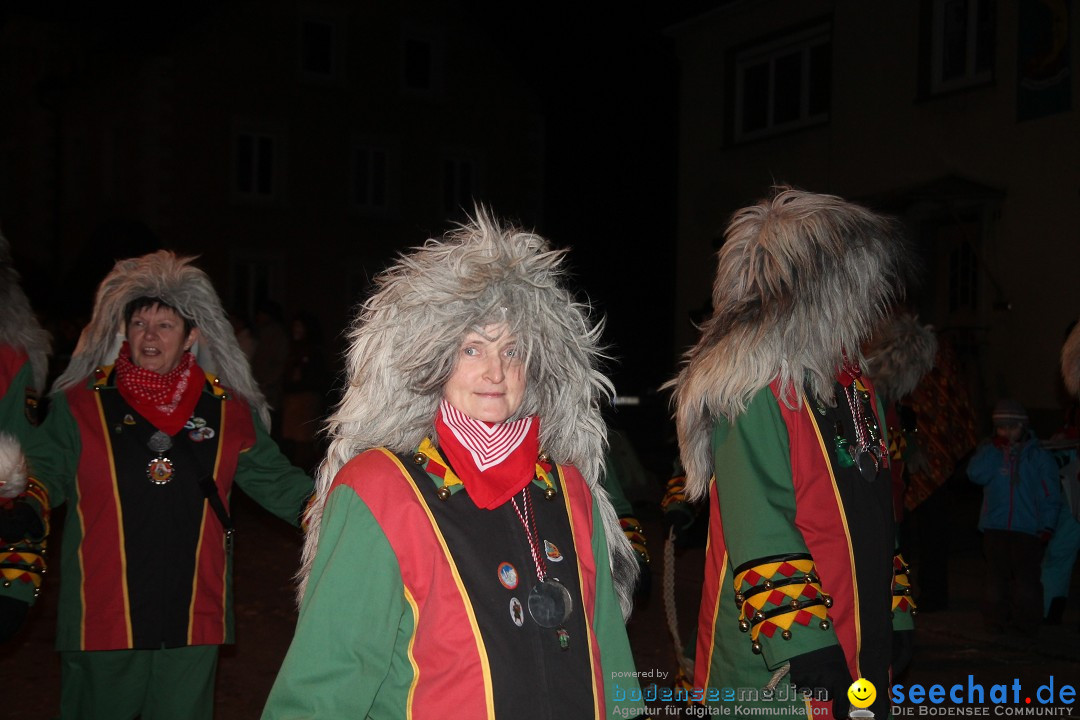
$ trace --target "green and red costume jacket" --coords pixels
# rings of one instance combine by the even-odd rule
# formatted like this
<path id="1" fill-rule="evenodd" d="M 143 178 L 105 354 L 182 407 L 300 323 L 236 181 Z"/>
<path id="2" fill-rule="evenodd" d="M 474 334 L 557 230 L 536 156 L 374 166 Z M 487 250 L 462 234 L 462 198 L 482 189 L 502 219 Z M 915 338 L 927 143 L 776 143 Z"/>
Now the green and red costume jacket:
<path id="1" fill-rule="evenodd" d="M 69 503 L 62 541 L 57 649 L 61 651 L 143 649 L 229 643 L 233 641 L 231 546 L 219 517 L 199 483 L 202 478 L 211 477 L 224 509 L 228 511 L 233 482 L 269 511 L 295 525 L 314 484 L 305 473 L 289 464 L 245 401 L 207 374 L 203 391 L 186 426 L 171 437 L 172 448 L 158 453 L 147 442 L 156 429 L 126 403 L 116 388 L 111 367 L 100 368 L 86 384 L 53 396 L 51 411 L 26 450 L 34 478 L 46 489 L 52 506 Z"/>
<path id="2" fill-rule="evenodd" d="M 780 400 L 776 383 L 755 393 L 745 412 L 732 421 L 718 420 L 713 431 L 714 475 L 710 489 L 710 528 L 696 652 L 695 687 L 761 690 L 784 663 L 796 656 L 833 645 L 841 646 L 851 677 L 869 679 L 877 688 L 877 699 L 871 709 L 877 717 L 887 718 L 893 631 L 913 628 L 906 570 L 895 546 L 890 470 L 884 462 L 868 480 L 848 458 L 841 462 L 840 453 L 856 440 L 852 413 L 838 382 L 835 407 L 818 406 L 809 398 L 793 410 Z M 783 677 L 772 701 L 739 703 L 752 706 L 783 707 L 782 697 L 789 698 L 791 716 L 806 715 L 812 703 L 817 717 L 828 716 L 832 703 L 807 702 L 790 690 L 791 677 Z M 868 417 L 877 418 L 877 429 L 886 427 L 868 381 L 856 384 Z"/>
<path id="3" fill-rule="evenodd" d="M 607 718 L 640 706 L 640 693 L 625 629 L 610 573 L 606 540 L 595 501 L 584 479 L 573 466 L 538 466 L 537 478 L 528 488 L 550 577 L 558 578 L 572 596 L 572 611 L 560 630 L 538 626 L 528 614 L 528 594 L 537 581 L 529 541 L 510 501 L 492 510 L 479 509 L 432 443 L 426 440 L 412 457 L 398 456 L 384 449 L 369 450 L 351 460 L 335 477 L 322 517 L 319 544 L 301 609 L 295 636 L 264 710 L 263 719 L 338 718 Z"/>
<path id="4" fill-rule="evenodd" d="M 26 351 L 0 343 L 0 431 L 14 437 L 24 448 L 37 422 L 38 397 L 33 385 L 33 369 Z M 44 557 L 47 543 L 44 538 L 0 538 L 0 594 L 32 605 L 39 591 L 46 565 Z M 23 494 L 13 502 L 27 502 L 42 514 L 44 528 L 48 527 L 48 514 L 42 510 L 46 504 L 41 488 L 31 483 Z"/>

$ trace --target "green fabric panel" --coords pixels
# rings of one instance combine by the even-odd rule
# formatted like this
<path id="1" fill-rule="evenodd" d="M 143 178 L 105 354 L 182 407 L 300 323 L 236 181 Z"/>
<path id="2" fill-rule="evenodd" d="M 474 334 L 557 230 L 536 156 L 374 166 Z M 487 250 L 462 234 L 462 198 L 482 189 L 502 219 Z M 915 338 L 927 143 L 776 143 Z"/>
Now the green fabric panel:
<path id="1" fill-rule="evenodd" d="M 610 451 L 605 457 L 605 469 L 601 483 L 608 494 L 612 504 L 618 516 L 634 515 L 633 507 L 625 495 L 617 464 Z"/>
<path id="2" fill-rule="evenodd" d="M 27 419 L 25 411 L 25 393 L 27 387 L 32 387 L 32 365 L 27 361 L 16 374 L 6 392 L 0 399 L 0 430 L 15 437 L 23 446 L 34 428 Z"/>
<path id="3" fill-rule="evenodd" d="M 306 472 L 292 465 L 269 435 L 256 413 L 252 414 L 256 438 L 254 446 L 240 454 L 234 482 L 246 493 L 267 510 L 298 528 L 304 506 L 314 488 L 313 480 Z"/>
<path id="4" fill-rule="evenodd" d="M 598 504 L 594 498 L 593 505 L 593 516 L 592 549 L 596 563 L 595 609 L 592 621 L 599 648 L 604 684 L 602 689 L 608 718 L 634 717 L 631 710 L 642 709 L 637 678 L 628 674 L 636 670 L 620 606 L 611 575 L 606 535 Z M 615 683 L 629 698 L 631 688 L 638 701 L 626 700 L 615 703 Z"/>
<path id="5" fill-rule="evenodd" d="M 218 645 L 152 650 L 123 650 L 103 652 L 66 651 L 60 653 L 62 686 L 61 697 L 61 717 L 85 720 L 112 720 L 140 715 L 148 720 L 186 720 L 212 717 L 214 704 L 214 679 L 218 655 Z"/>
<path id="6" fill-rule="evenodd" d="M 50 410 L 45 420 L 32 435 L 24 449 L 28 462 L 31 476 L 47 489 L 51 505 L 55 508 L 68 500 L 68 496 L 74 492 L 77 464 L 81 451 L 81 439 L 77 425 L 73 417 L 65 394 L 59 393 L 52 396 Z"/>
<path id="7" fill-rule="evenodd" d="M 404 717 L 413 674 L 406 651 L 415 629 L 412 611 L 406 601 L 399 563 L 388 541 L 367 505 L 349 487 L 339 486 L 328 497 L 321 525 L 319 544 L 294 637 L 263 712 L 264 720 L 315 718 Z"/>
<path id="8" fill-rule="evenodd" d="M 724 583 L 734 583 L 734 569 L 744 564 L 778 555 L 809 552 L 804 540 L 795 525 L 796 505 L 790 457 L 790 440 L 777 400 L 769 388 L 763 388 L 752 398 L 745 412 L 732 423 L 722 417 L 715 425 L 713 437 L 715 484 L 722 513 L 724 537 L 728 552 L 731 571 Z M 793 656 L 838 643 L 835 633 L 831 628 L 825 632 L 812 623 L 809 627 L 798 625 L 792 627 L 793 639 L 784 641 L 778 632 L 772 639 L 761 633 L 762 656 L 768 668 L 775 669 Z M 730 622 L 723 609 L 735 603 L 724 602 L 717 630 L 722 632 L 721 624 Z"/>

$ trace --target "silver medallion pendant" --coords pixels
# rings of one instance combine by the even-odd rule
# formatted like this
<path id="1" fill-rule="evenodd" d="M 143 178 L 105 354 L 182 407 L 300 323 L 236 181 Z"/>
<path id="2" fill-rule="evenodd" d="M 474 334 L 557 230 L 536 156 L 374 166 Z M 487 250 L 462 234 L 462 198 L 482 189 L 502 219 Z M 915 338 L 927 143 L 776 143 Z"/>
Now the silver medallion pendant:
<path id="1" fill-rule="evenodd" d="M 150 437 L 147 443 L 148 447 L 154 452 L 160 455 L 168 451 L 172 447 L 173 443 L 171 437 L 162 431 L 158 430 Z"/>
<path id="2" fill-rule="evenodd" d="M 572 606 L 572 599 L 569 591 L 556 578 L 550 578 L 540 582 L 531 589 L 528 598 L 528 608 L 530 615 L 539 626 L 547 628 L 553 628 L 561 626 L 571 614 Z"/>
<path id="3" fill-rule="evenodd" d="M 856 466 L 865 480 L 869 482 L 875 480 L 880 466 L 879 460 L 874 451 L 876 447 L 869 447 L 861 444 L 857 446 L 853 445 L 848 445 L 848 450 Z"/>

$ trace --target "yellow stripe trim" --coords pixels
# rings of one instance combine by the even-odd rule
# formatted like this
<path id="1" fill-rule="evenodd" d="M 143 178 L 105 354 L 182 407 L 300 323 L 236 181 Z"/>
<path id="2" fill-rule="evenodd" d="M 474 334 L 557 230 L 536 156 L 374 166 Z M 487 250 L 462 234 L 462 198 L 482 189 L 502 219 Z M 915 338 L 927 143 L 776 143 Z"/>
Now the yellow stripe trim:
<path id="1" fill-rule="evenodd" d="M 420 670 L 414 655 L 414 648 L 416 636 L 416 630 L 419 624 L 419 613 L 418 606 L 413 596 L 407 587 L 403 587 L 404 597 L 412 612 L 413 618 L 413 631 L 410 637 L 407 649 L 407 658 L 413 670 L 413 679 L 410 685 L 407 698 L 406 714 L 406 718 L 410 720 L 413 718 L 414 699 L 415 691 L 419 682 Z"/>
<path id="2" fill-rule="evenodd" d="M 804 411 L 809 416 L 810 424 L 814 431 L 819 443 L 824 463 L 828 470 L 830 481 L 839 510 L 850 561 L 856 641 L 855 657 L 858 676 L 862 677 L 860 661 L 861 657 L 861 622 L 855 563 L 851 538 L 846 518 L 846 512 L 836 482 L 827 449 L 808 401 L 804 399 Z"/>
<path id="3" fill-rule="evenodd" d="M 590 677 L 593 694 L 594 717 L 599 718 L 600 706 L 596 681 L 596 665 L 597 659 L 594 654 L 593 647 L 593 635 L 592 620 L 587 612 L 583 612 L 587 635 L 586 639 L 589 650 L 590 660 Z M 559 471 L 559 480 L 570 529 L 573 540 L 576 555 L 579 559 L 581 555 L 574 521 L 572 507 L 567 492 L 564 473 Z M 585 592 L 585 583 L 582 574 L 580 559 L 577 563 L 578 582 L 583 603 Z M 600 558 L 594 558 L 594 564 L 601 562 Z M 551 482 L 545 478 L 550 488 Z"/>
<path id="4" fill-rule="evenodd" d="M 133 646 L 133 633 L 131 623 L 129 594 L 127 576 L 126 541 L 124 533 L 123 518 L 113 451 L 111 441 L 100 395 L 95 392 L 95 400 L 97 407 L 107 456 L 109 460 L 109 469 L 117 518 L 121 569 L 121 589 L 123 601 L 126 639 L 128 649 Z M 81 582 L 80 587 L 80 597 L 84 615 L 81 621 L 81 649 L 85 650 L 85 596 L 86 578 L 82 543 L 80 543 L 79 558 Z M 85 520 L 81 511 L 82 503 L 77 501 L 80 523 L 85 537 Z"/>
<path id="5" fill-rule="evenodd" d="M 405 478 L 427 516 L 449 566 L 463 602 L 476 643 L 483 672 L 486 711 L 488 719 L 495 720 L 490 666 L 484 642 L 480 633 L 474 610 L 455 563 L 439 526 L 426 502 L 406 469 L 395 455 L 384 448 L 378 450 L 394 463 Z"/>

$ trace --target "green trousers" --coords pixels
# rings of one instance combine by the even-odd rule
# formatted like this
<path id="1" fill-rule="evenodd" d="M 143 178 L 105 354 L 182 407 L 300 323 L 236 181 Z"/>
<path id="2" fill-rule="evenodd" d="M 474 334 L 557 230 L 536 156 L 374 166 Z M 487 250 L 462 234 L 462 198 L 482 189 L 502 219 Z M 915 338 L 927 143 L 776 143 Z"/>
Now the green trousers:
<path id="1" fill-rule="evenodd" d="M 143 720 L 208 720 L 214 716 L 214 683 L 218 654 L 218 645 L 206 645 L 154 650 L 73 651 L 61 652 L 61 720 L 131 720 L 139 716 Z"/>

